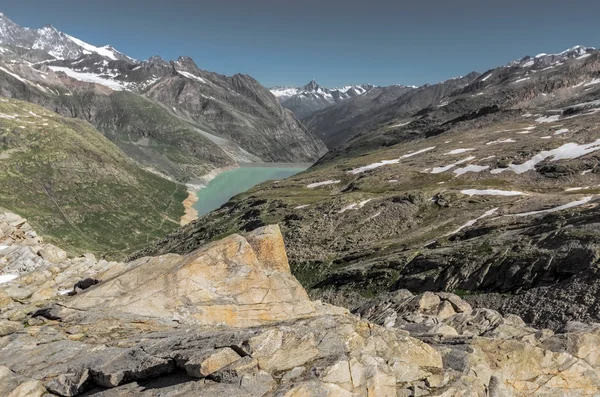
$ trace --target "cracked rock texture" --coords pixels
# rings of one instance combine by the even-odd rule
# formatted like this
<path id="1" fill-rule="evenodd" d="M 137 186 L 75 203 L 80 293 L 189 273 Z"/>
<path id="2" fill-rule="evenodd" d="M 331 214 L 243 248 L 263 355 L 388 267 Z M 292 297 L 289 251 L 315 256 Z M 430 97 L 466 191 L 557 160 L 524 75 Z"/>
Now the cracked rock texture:
<path id="1" fill-rule="evenodd" d="M 143 258 L 127 263 L 98 261 L 91 256 L 72 258 L 64 251 L 43 242 L 22 218 L 7 213 L 0 217 L 2 233 L 1 275 L 13 274 L 17 277 L 0 285 L 0 395 L 5 396 L 279 396 L 284 397 L 320 396 L 595 396 L 600 392 L 600 324 L 569 323 L 557 332 L 529 327 L 516 315 L 502 315 L 491 309 L 473 308 L 456 294 L 428 292 L 416 295 L 404 290 L 369 301 L 354 312 L 311 300 L 290 272 L 281 232 L 277 226 L 266 226 L 244 235 L 232 235 L 184 255 L 172 254 Z M 83 290 L 73 286 L 85 277 L 100 281 Z"/>

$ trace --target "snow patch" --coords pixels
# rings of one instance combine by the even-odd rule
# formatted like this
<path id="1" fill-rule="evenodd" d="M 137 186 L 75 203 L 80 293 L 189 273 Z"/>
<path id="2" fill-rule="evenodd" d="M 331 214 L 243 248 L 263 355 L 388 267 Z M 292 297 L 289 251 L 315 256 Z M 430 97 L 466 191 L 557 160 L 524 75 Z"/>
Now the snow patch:
<path id="1" fill-rule="evenodd" d="M 515 81 L 513 82 L 516 83 L 517 83 L 525 81 L 530 79 L 530 77 L 526 77 L 524 78 L 519 79 Z"/>
<path id="2" fill-rule="evenodd" d="M 49 66 L 50 69 L 55 72 L 63 72 L 68 76 L 77 80 L 84 82 L 93 83 L 103 85 L 115 91 L 121 91 L 127 89 L 123 83 L 118 81 L 107 78 L 97 74 L 84 72 L 79 72 L 65 67 L 53 66 Z"/>
<path id="3" fill-rule="evenodd" d="M 477 173 L 485 170 L 490 168 L 489 166 L 469 165 L 468 166 L 454 170 L 453 173 L 457 175 L 457 176 L 462 175 L 469 172 L 475 172 Z"/>
<path id="4" fill-rule="evenodd" d="M 487 211 L 482 215 L 476 219 L 470 220 L 464 224 L 454 231 L 445 236 L 449 236 L 458 233 L 465 228 L 472 226 L 479 220 L 493 215 L 497 212 L 499 208 L 494 208 L 492 209 Z"/>
<path id="5" fill-rule="evenodd" d="M 0 284 L 6 283 L 11 281 L 19 277 L 19 275 L 17 274 L 3 274 L 5 275 L 0 275 Z"/>
<path id="6" fill-rule="evenodd" d="M 113 60 L 117 60 L 117 58 L 112 50 L 107 46 L 101 47 L 97 47 L 82 41 L 76 38 L 69 35 L 65 34 L 66 37 L 73 42 L 84 49 L 90 52 L 95 53 Z"/>
<path id="7" fill-rule="evenodd" d="M 511 164 L 503 170 L 509 169 L 518 174 L 520 174 L 534 169 L 537 164 L 550 157 L 552 162 L 565 159 L 574 159 L 580 157 L 598 150 L 600 150 L 600 139 L 599 139 L 591 143 L 582 145 L 575 143 L 568 143 L 555 149 L 540 152 L 529 160 L 521 164 Z M 492 172 L 493 173 L 498 173 L 502 171 Z"/>
<path id="8" fill-rule="evenodd" d="M 583 187 L 574 187 L 563 189 L 566 191 L 576 191 L 585 190 L 590 188 L 590 186 L 587 186 Z"/>
<path id="9" fill-rule="evenodd" d="M 557 130 L 554 134 L 555 135 L 557 135 L 568 132 L 570 130 L 568 129 L 561 129 Z"/>
<path id="10" fill-rule="evenodd" d="M 369 202 L 373 200 L 371 199 L 366 199 L 368 200 L 364 200 L 358 203 L 353 203 L 346 206 L 342 208 L 339 212 L 339 213 L 343 213 L 349 210 L 357 210 L 363 207 Z"/>
<path id="11" fill-rule="evenodd" d="M 206 84 L 208 84 L 207 81 L 200 77 L 188 72 L 184 71 L 178 71 L 176 72 L 186 77 L 200 82 Z"/>
<path id="12" fill-rule="evenodd" d="M 508 138 L 508 139 L 492 141 L 486 143 L 486 145 L 490 145 L 502 143 L 512 143 L 516 142 L 515 140 Z"/>
<path id="13" fill-rule="evenodd" d="M 552 123 L 557 121 L 561 118 L 560 117 L 559 115 L 554 115 L 550 116 L 543 116 L 535 120 L 536 122 L 541 123 Z"/>
<path id="14" fill-rule="evenodd" d="M 477 157 L 473 156 L 470 156 L 461 160 L 460 160 L 448 165 L 440 167 L 436 167 L 429 173 L 433 174 L 436 174 L 444 172 L 456 166 L 475 159 Z"/>
<path id="15" fill-rule="evenodd" d="M 390 128 L 393 128 L 405 126 L 411 123 L 413 121 L 409 121 L 407 122 L 401 123 L 390 126 Z"/>
<path id="16" fill-rule="evenodd" d="M 451 151 L 444 154 L 445 155 L 452 155 L 464 153 L 466 152 L 476 150 L 473 148 L 460 148 L 462 149 L 457 149 L 451 150 Z"/>
<path id="17" fill-rule="evenodd" d="M 557 212 L 563 210 L 583 205 L 587 203 L 592 200 L 593 196 L 589 196 L 579 200 L 575 201 L 556 207 L 544 210 L 527 212 L 526 213 L 510 214 L 504 216 L 510 216 L 521 217 L 540 214 Z"/>
<path id="18" fill-rule="evenodd" d="M 361 167 L 348 171 L 349 174 L 355 175 L 363 172 L 381 167 L 387 165 L 393 164 L 397 164 L 403 159 L 409 158 L 422 153 L 435 149 L 435 147 L 430 147 L 428 148 L 422 149 L 412 153 L 406 154 L 401 156 L 397 159 L 389 160 L 383 160 L 379 162 L 370 164 L 366 166 Z"/>
<path id="19" fill-rule="evenodd" d="M 478 195 L 482 195 L 505 196 L 513 196 L 524 195 L 525 193 L 518 191 L 508 191 L 492 189 L 479 190 L 475 189 L 467 189 L 460 192 L 464 194 L 469 196 Z"/>
<path id="20" fill-rule="evenodd" d="M 333 184 L 337 184 L 341 182 L 341 180 L 326 180 L 328 181 L 319 182 L 310 184 L 305 187 L 309 188 L 312 188 L 329 185 Z"/>
<path id="21" fill-rule="evenodd" d="M 585 84 L 584 85 L 585 87 L 593 85 L 600 84 L 600 78 L 596 78 Z"/>

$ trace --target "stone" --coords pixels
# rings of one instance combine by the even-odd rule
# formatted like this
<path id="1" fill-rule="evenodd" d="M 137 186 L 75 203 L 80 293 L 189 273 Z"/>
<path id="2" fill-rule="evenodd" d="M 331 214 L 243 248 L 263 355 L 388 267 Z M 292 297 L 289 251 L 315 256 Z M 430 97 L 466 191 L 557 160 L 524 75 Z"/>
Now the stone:
<path id="1" fill-rule="evenodd" d="M 60 374 L 57 378 L 50 381 L 45 384 L 47 390 L 58 395 L 67 397 L 76 396 L 88 390 L 92 385 L 92 379 L 88 369 L 84 369 L 77 372 Z"/>
<path id="2" fill-rule="evenodd" d="M 287 383 L 295 380 L 301 376 L 306 372 L 306 368 L 302 366 L 298 367 L 296 367 L 290 370 L 281 378 L 281 382 L 283 383 Z"/>
<path id="3" fill-rule="evenodd" d="M 284 244 L 283 238 L 277 238 L 282 235 L 278 225 L 269 225 L 251 232 L 246 235 L 246 239 L 254 251 L 259 262 L 264 266 L 276 271 L 291 272 Z"/>
<path id="4" fill-rule="evenodd" d="M 493 310 L 477 308 L 471 314 L 461 313 L 451 317 L 445 320 L 445 323 L 457 330 L 460 335 L 480 335 L 493 329 L 500 325 L 503 321 L 502 316 L 497 312 Z"/>
<path id="5" fill-rule="evenodd" d="M 258 360 L 249 356 L 239 357 L 230 364 L 210 373 L 210 379 L 222 383 L 232 383 L 239 384 L 245 375 L 255 375 L 258 371 Z"/>
<path id="6" fill-rule="evenodd" d="M 455 294 L 443 292 L 437 292 L 436 294 L 443 300 L 448 302 L 452 305 L 454 310 L 458 313 L 462 313 L 471 314 L 472 310 L 471 305 Z"/>
<path id="7" fill-rule="evenodd" d="M 68 307 L 80 310 L 91 310 L 98 308 L 131 314 L 168 320 L 175 318 L 204 325 L 220 325 L 244 327 L 316 315 L 316 310 L 305 291 L 287 269 L 283 240 L 278 228 L 262 228 L 250 235 L 260 251 L 259 257 L 245 237 L 234 235 L 207 245 L 185 256 L 170 254 L 155 258 L 142 258 L 132 265 L 130 269 L 119 275 L 77 295 L 68 303 Z M 259 261 L 258 257 L 265 258 L 267 265 Z M 274 260 L 284 261 L 276 267 Z M 280 250 L 284 252 L 272 252 L 267 249 Z"/>
<path id="8" fill-rule="evenodd" d="M 46 394 L 46 390 L 43 386 L 41 382 L 37 380 L 30 380 L 20 384 L 17 388 L 16 388 L 9 393 L 6 397 L 41 397 Z"/>
<path id="9" fill-rule="evenodd" d="M 442 301 L 437 310 L 436 317 L 440 318 L 441 319 L 445 319 L 450 317 L 456 314 L 454 307 L 449 301 Z"/>
<path id="10" fill-rule="evenodd" d="M 378 396 L 502 397 L 532 395 L 594 395 L 600 388 L 600 325 L 570 323 L 557 333 L 531 328 L 518 317 L 480 308 L 474 310 L 454 294 L 425 292 L 415 297 L 405 289 L 365 302 L 358 311 L 362 319 L 344 309 L 311 300 L 290 273 L 279 228 L 265 227 L 244 237 L 235 235 L 207 245 L 187 255 L 166 255 L 125 263 L 95 262 L 90 258 L 75 258 L 53 263 L 38 256 L 26 265 L 39 267 L 14 282 L 0 285 L 6 304 L 0 311 L 0 359 L 0 396 L 92 395 L 99 397 L 225 396 L 232 397 L 265 396 L 355 397 Z M 104 281 L 73 296 L 46 293 L 71 287 L 78 281 L 87 278 Z M 37 245 L 21 252 L 26 256 L 41 249 Z M 31 301 L 44 294 L 46 301 Z M 10 299 L 10 294 L 22 297 L 17 300 Z"/>
<path id="11" fill-rule="evenodd" d="M 49 262 L 58 263 L 67 259 L 68 255 L 67 252 L 55 246 L 50 244 L 46 244 L 38 253 L 42 258 Z"/>
<path id="12" fill-rule="evenodd" d="M 440 298 L 435 294 L 431 292 L 425 292 L 415 297 L 415 303 L 418 308 L 420 313 L 425 314 L 436 314 L 438 307 L 441 302 Z"/>
<path id="13" fill-rule="evenodd" d="M 343 388 L 351 391 L 354 387 L 351 374 L 349 361 L 345 360 L 341 360 L 336 363 L 325 370 L 322 380 L 329 383 L 334 383 Z"/>
<path id="14" fill-rule="evenodd" d="M 0 337 L 6 336 L 18 331 L 23 328 L 23 324 L 21 322 L 6 320 L 0 320 Z"/>
<path id="15" fill-rule="evenodd" d="M 189 376 L 200 378 L 206 377 L 239 360 L 240 356 L 232 349 L 228 347 L 217 349 L 218 350 L 204 352 L 197 354 L 193 354 L 186 360 L 183 366 Z"/>
<path id="16" fill-rule="evenodd" d="M 175 366 L 172 360 L 155 357 L 149 355 L 142 350 L 134 348 L 130 349 L 114 349 L 101 350 L 97 355 L 92 355 L 83 365 L 84 368 L 89 368 L 94 383 L 103 387 L 115 387 L 134 380 L 146 379 L 170 373 L 174 370 Z"/>

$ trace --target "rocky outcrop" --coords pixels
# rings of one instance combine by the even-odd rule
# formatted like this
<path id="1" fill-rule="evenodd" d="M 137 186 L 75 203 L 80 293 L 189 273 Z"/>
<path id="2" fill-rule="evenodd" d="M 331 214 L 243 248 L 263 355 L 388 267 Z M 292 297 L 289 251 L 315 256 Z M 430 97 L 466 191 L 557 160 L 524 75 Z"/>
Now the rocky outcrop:
<path id="1" fill-rule="evenodd" d="M 497 311 L 479 308 L 475 309 L 455 294 L 426 292 L 415 296 L 406 290 L 400 290 L 393 294 L 367 303 L 356 311 L 361 317 L 382 325 L 407 331 L 413 336 L 429 343 L 441 354 L 447 372 L 457 371 L 452 376 L 461 380 L 449 386 L 449 390 L 468 379 L 473 390 L 487 390 L 490 396 L 566 395 L 571 396 L 597 395 L 600 391 L 600 363 L 598 359 L 600 336 L 600 324 L 569 323 L 556 333 L 548 329 L 539 330 L 528 326 L 516 315 L 501 316 Z"/>
<path id="2" fill-rule="evenodd" d="M 95 310 L 98 306 L 110 312 L 114 311 L 172 321 L 191 322 L 204 325 L 225 325 L 235 327 L 246 327 L 313 315 L 317 312 L 304 290 L 290 273 L 282 237 L 277 226 L 269 226 L 244 236 L 233 235 L 184 256 L 172 254 L 151 258 L 144 258 L 128 264 L 125 272 L 116 276 L 109 273 L 97 275 L 105 282 L 78 295 L 66 303 L 67 307 L 79 310 Z"/>
<path id="3" fill-rule="evenodd" d="M 0 224 L 5 247 L 30 249 L 27 261 L 0 252 L 4 270 L 17 268 L 14 279 L 0 284 L 3 305 L 0 311 L 0 394 L 8 396 L 214 396 L 346 396 L 350 397 L 445 396 L 593 396 L 600 390 L 600 325 L 572 323 L 559 332 L 529 328 L 516 316 L 502 316 L 493 310 L 475 309 L 455 294 L 427 292 L 416 296 L 405 290 L 367 303 L 353 315 L 344 309 L 310 300 L 290 271 L 282 236 L 277 226 L 267 226 L 243 235 L 232 235 L 184 255 L 171 254 L 144 258 L 128 263 L 96 261 L 93 257 L 70 258 L 65 252 L 40 240 L 23 219 L 7 213 Z M 56 293 L 59 287 L 76 279 L 90 278 L 68 294 Z"/>

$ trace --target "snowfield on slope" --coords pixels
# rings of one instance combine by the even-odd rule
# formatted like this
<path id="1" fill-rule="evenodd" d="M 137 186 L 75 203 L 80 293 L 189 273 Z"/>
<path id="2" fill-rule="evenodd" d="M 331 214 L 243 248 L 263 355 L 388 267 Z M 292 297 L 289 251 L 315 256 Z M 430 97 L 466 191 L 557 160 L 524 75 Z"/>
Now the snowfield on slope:
<path id="1" fill-rule="evenodd" d="M 322 182 L 312 183 L 306 186 L 308 188 L 314 188 L 333 184 L 337 184 L 341 182 L 341 180 L 328 180 Z"/>
<path id="2" fill-rule="evenodd" d="M 421 154 L 429 151 L 435 149 L 435 145 L 434 147 L 430 147 L 419 150 L 415 152 L 409 153 L 401 156 L 397 159 L 389 160 L 383 160 L 379 162 L 373 163 L 369 165 L 361 167 L 348 171 L 349 174 L 355 175 L 363 172 L 381 167 L 387 165 L 393 164 L 397 164 L 403 159 L 409 158 L 419 154 Z"/>
<path id="3" fill-rule="evenodd" d="M 535 166 L 546 159 L 551 158 L 551 161 L 556 161 L 566 159 L 574 159 L 586 155 L 595 151 L 600 150 L 600 139 L 598 139 L 591 143 L 581 145 L 576 143 L 567 143 L 555 149 L 540 152 L 529 160 L 521 164 L 510 164 L 508 168 L 492 170 L 493 175 L 499 173 L 505 170 L 511 170 L 517 174 L 521 174 L 535 169 Z"/>
<path id="4" fill-rule="evenodd" d="M 465 228 L 472 226 L 478 221 L 482 219 L 493 215 L 497 212 L 499 208 L 494 208 L 492 209 L 487 211 L 482 215 L 476 219 L 470 220 L 452 232 L 446 235 L 446 237 L 458 233 Z"/>
<path id="5" fill-rule="evenodd" d="M 540 214 L 551 213 L 571 208 L 583 205 L 591 201 L 593 197 L 591 195 L 580 200 L 575 201 L 556 207 L 544 210 L 534 211 L 524 213 L 510 214 L 504 215 L 507 216 L 522 217 Z"/>
<path id="6" fill-rule="evenodd" d="M 100 75 L 91 73 L 75 71 L 66 67 L 53 66 L 49 66 L 50 69 L 55 72 L 63 72 L 68 76 L 72 78 L 83 82 L 94 83 L 98 84 L 103 85 L 115 91 L 122 91 L 127 89 L 125 85 L 121 82 L 103 77 Z"/>
<path id="7" fill-rule="evenodd" d="M 505 196 L 513 196 L 524 195 L 525 193 L 518 191 L 508 191 L 492 189 L 479 190 L 477 189 L 467 189 L 460 192 L 464 194 L 471 196 L 478 195 L 482 195 Z"/>

